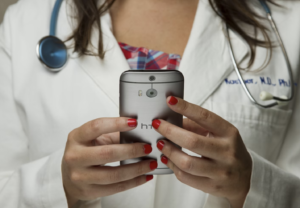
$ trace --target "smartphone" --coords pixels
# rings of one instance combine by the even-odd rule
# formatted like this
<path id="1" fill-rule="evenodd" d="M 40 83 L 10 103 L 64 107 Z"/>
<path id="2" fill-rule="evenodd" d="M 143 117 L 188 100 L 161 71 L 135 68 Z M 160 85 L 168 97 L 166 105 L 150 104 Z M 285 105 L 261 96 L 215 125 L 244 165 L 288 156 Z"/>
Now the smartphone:
<path id="1" fill-rule="evenodd" d="M 182 128 L 183 116 L 171 110 L 167 105 L 166 98 L 172 95 L 183 99 L 184 89 L 184 78 L 181 72 L 174 70 L 130 70 L 123 73 L 120 78 L 120 116 L 123 117 L 137 118 L 138 125 L 134 130 L 127 132 L 120 132 L 120 143 L 123 144 L 134 143 L 139 142 L 151 144 L 153 151 L 148 155 L 149 156 L 121 161 L 121 165 L 135 163 L 147 159 L 155 159 L 158 163 L 158 169 L 148 173 L 150 175 L 169 174 L 174 172 L 162 163 L 160 157 L 162 156 L 161 152 L 157 149 L 156 144 L 159 140 L 166 139 L 162 135 L 155 131 L 151 124 L 154 119 L 163 119 Z"/>

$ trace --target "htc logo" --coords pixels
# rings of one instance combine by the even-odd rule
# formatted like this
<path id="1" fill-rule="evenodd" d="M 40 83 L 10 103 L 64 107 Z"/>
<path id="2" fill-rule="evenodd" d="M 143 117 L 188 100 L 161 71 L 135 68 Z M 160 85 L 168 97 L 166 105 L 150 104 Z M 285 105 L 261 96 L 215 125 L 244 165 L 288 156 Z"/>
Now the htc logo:
<path id="1" fill-rule="evenodd" d="M 145 129 L 143 128 L 148 129 L 148 126 L 150 129 L 154 129 L 153 128 L 151 124 L 145 124 L 141 123 L 141 129 Z"/>

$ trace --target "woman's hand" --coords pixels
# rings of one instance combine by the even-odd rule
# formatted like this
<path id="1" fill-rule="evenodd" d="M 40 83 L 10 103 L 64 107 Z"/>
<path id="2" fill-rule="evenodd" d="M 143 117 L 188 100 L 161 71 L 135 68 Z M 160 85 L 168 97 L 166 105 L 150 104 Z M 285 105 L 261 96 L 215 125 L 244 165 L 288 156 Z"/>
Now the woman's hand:
<path id="1" fill-rule="evenodd" d="M 174 145 L 166 140 L 162 140 L 157 143 L 157 147 L 161 150 L 164 155 L 161 159 L 169 168 L 173 170 L 178 180 L 185 184 L 213 195 L 227 198 L 233 208 L 240 208 L 242 207 L 250 186 L 250 181 L 252 166 L 252 160 L 241 138 L 237 129 L 231 124 L 215 114 L 196 105 L 187 102 L 181 99 L 170 96 L 167 100 L 169 107 L 174 111 L 187 117 L 189 119 L 184 119 L 183 125 L 184 129 L 178 127 L 162 120 L 155 120 L 151 123 L 156 130 L 165 137 L 176 144 L 193 152 L 199 154 L 199 157 L 191 156 L 183 152 Z"/>
<path id="2" fill-rule="evenodd" d="M 143 175 L 157 168 L 157 162 L 152 160 L 116 167 L 103 166 L 104 164 L 123 160 L 145 156 L 149 154 L 152 150 L 151 145 L 139 143 L 129 144 L 119 144 L 119 132 L 128 131 L 134 129 L 138 123 L 135 119 L 121 118 L 101 118 L 89 122 L 80 127 L 75 129 L 69 134 L 62 163 L 62 169 L 63 183 L 69 206 L 70 208 L 79 200 L 90 200 L 124 191 L 141 185 L 152 179 L 153 175 L 143 176 Z"/>

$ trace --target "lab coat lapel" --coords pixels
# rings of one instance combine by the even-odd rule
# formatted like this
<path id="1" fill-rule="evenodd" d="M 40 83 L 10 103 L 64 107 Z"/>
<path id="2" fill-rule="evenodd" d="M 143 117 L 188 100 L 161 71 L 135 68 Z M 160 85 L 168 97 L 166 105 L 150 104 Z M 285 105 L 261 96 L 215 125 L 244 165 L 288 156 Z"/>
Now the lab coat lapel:
<path id="1" fill-rule="evenodd" d="M 112 28 L 111 21 L 109 13 L 106 13 L 101 19 L 103 35 L 104 41 L 105 57 L 102 61 L 98 56 L 83 56 L 78 59 L 75 59 L 81 67 L 90 77 L 95 83 L 112 101 L 118 108 L 119 104 L 119 79 L 122 73 L 130 68 L 112 32 Z M 99 33 L 97 29 L 94 29 L 93 34 L 92 32 L 91 42 L 94 47 L 94 51 L 97 48 L 99 39 Z"/>
<path id="2" fill-rule="evenodd" d="M 214 12 L 211 8 L 207 0 L 201 0 L 199 3 L 195 19 L 190 37 L 186 48 L 183 55 L 179 70 L 185 75 L 185 99 L 190 102 L 200 105 L 213 93 L 224 80 L 234 69 L 229 54 L 229 50 L 226 38 L 223 31 L 223 24 L 220 18 Z M 237 36 L 231 32 L 230 34 L 237 62 L 239 62 L 246 57 L 248 49 L 245 43 Z"/>

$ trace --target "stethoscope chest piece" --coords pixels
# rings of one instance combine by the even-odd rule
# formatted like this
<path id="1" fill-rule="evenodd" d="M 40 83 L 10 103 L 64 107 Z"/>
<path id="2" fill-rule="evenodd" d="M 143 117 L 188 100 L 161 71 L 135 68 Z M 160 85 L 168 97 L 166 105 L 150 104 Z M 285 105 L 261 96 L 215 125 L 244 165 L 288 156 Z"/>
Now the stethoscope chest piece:
<path id="1" fill-rule="evenodd" d="M 64 42 L 54 36 L 46 36 L 40 40 L 37 46 L 37 55 L 42 64 L 49 70 L 53 72 L 57 72 L 61 70 L 66 63 L 68 59 L 68 55 L 67 48 L 64 43 Z"/>

